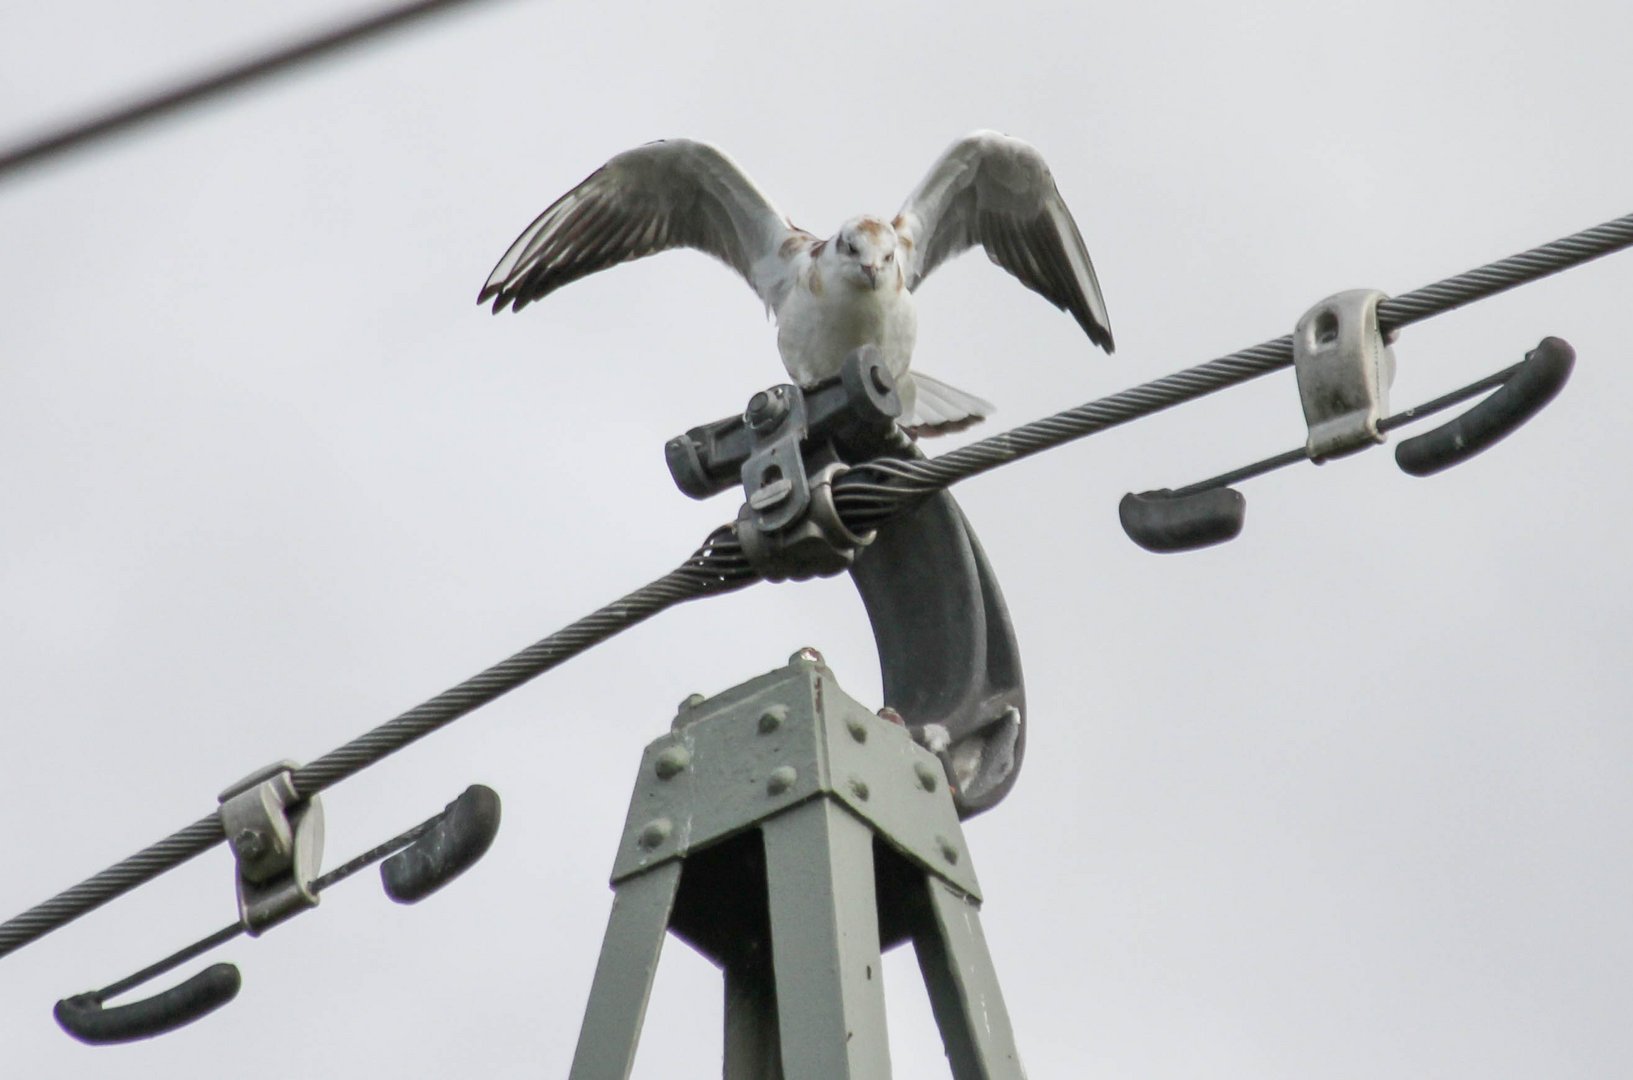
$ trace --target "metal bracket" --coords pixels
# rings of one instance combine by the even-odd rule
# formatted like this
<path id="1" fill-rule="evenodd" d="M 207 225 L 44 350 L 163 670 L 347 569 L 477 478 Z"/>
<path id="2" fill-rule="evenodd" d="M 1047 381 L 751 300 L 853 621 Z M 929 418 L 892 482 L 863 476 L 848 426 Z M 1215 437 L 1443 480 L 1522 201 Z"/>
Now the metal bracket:
<path id="1" fill-rule="evenodd" d="M 833 505 L 831 483 L 845 471 L 837 445 L 872 456 L 902 441 L 893 421 L 902 412 L 894 385 L 875 348 L 869 346 L 848 355 L 839 379 L 807 391 L 786 383 L 753 395 L 743 415 L 693 429 L 666 444 L 666 458 L 678 487 L 693 498 L 703 498 L 741 483 L 746 498 L 735 528 L 750 563 L 770 582 L 838 574 L 852 565 L 857 551 L 872 539 L 847 530 Z"/>
<path id="2" fill-rule="evenodd" d="M 324 835 L 322 806 L 317 796 L 299 799 L 291 777 L 297 763 L 285 760 L 260 769 L 222 792 L 220 815 L 223 829 L 237 862 L 237 895 L 240 923 L 252 937 L 319 902 L 312 883 L 321 864 Z"/>
<path id="3" fill-rule="evenodd" d="M 892 379 L 874 346 L 864 346 L 847 357 L 838 379 L 805 391 L 785 384 L 754 396 L 744 414 L 696 427 L 666 443 L 665 458 L 677 487 L 692 499 L 704 499 L 749 481 L 743 466 L 769 436 L 758 434 L 751 427 L 751 416 L 767 414 L 773 424 L 782 418 L 777 398 L 787 393 L 798 398 L 803 414 L 798 421 L 810 445 L 831 442 L 845 446 L 858 455 L 875 456 L 891 445 L 905 445 L 906 439 L 896 431 L 895 420 L 903 410 Z"/>
<path id="4" fill-rule="evenodd" d="M 839 573 L 852 567 L 858 550 L 873 541 L 874 531 L 860 536 L 846 528 L 834 505 L 831 482 L 849 469 L 837 461 L 824 466 L 809 478 L 804 476 L 796 445 L 793 455 L 801 480 L 795 489 L 801 512 L 786 526 L 773 530 L 765 528 L 753 495 L 741 508 L 735 531 L 751 564 L 769 581 L 800 580 Z M 785 488 L 780 498 L 787 499 L 791 493 Z M 774 503 L 778 517 L 782 516 L 780 504 Z M 789 483 L 786 479 L 773 482 L 778 485 Z"/>
<path id="5" fill-rule="evenodd" d="M 1387 393 L 1395 372 L 1395 359 L 1378 325 L 1377 306 L 1387 296 L 1375 290 L 1351 290 L 1336 294 L 1316 304 L 1300 318 L 1292 335 L 1295 370 L 1308 429 L 1307 455 L 1318 464 L 1386 441 L 1377 424 L 1387 412 Z"/>
<path id="6" fill-rule="evenodd" d="M 759 392 L 752 397 L 744 414 L 753 448 L 741 467 L 740 476 L 746 499 L 746 508 L 758 530 L 769 533 L 784 529 L 804 515 L 810 501 L 809 482 L 801 452 L 801 442 L 809 435 L 804 395 L 794 385 L 784 384 Z"/>

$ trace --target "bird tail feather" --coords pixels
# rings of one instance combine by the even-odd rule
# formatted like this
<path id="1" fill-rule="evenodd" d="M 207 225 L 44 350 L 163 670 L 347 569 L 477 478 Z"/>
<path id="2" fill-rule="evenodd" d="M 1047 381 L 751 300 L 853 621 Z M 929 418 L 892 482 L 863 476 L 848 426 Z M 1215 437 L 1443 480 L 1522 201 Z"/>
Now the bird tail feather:
<path id="1" fill-rule="evenodd" d="M 995 410 L 995 406 L 981 398 L 920 373 L 914 372 L 909 375 L 914 388 L 913 400 L 900 424 L 914 438 L 947 434 L 963 430 L 990 416 Z"/>

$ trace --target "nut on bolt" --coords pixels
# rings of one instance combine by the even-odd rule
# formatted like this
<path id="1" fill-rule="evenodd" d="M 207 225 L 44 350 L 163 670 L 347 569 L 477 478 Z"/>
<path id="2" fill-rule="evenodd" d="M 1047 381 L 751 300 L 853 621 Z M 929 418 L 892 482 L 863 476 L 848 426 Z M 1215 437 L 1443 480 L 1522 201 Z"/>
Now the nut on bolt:
<path id="1" fill-rule="evenodd" d="M 787 719 L 789 709 L 784 705 L 779 704 L 770 706 L 763 711 L 758 722 L 758 731 L 762 734 L 770 734 L 779 729 Z"/>
<path id="2" fill-rule="evenodd" d="M 667 818 L 660 817 L 645 824 L 639 834 L 637 842 L 640 847 L 647 850 L 652 850 L 662 845 L 670 836 L 673 830 L 672 822 Z"/>
<path id="3" fill-rule="evenodd" d="M 685 746 L 671 746 L 659 753 L 654 764 L 655 773 L 660 779 L 667 780 L 677 775 L 687 767 L 691 760 L 691 752 Z"/>
<path id="4" fill-rule="evenodd" d="M 703 694 L 694 692 L 683 699 L 677 708 L 676 714 L 671 726 L 673 730 L 678 730 L 690 721 L 687 714 L 707 700 Z"/>
<path id="5" fill-rule="evenodd" d="M 268 846 L 268 839 L 260 829 L 247 828 L 240 831 L 232 840 L 233 850 L 240 860 L 254 863 L 266 854 Z"/>
<path id="6" fill-rule="evenodd" d="M 751 397 L 745 412 L 745 419 L 750 426 L 756 430 L 764 430 L 770 428 L 788 412 L 788 404 L 786 399 L 779 391 L 759 391 Z"/>

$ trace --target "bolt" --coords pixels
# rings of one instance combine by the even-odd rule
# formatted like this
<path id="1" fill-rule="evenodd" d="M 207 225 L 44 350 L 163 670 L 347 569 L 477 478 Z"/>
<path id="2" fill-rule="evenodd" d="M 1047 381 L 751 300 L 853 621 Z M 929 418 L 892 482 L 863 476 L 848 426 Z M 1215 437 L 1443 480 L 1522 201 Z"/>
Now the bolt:
<path id="1" fill-rule="evenodd" d="M 761 734 L 771 734 L 780 728 L 787 718 L 788 710 L 786 706 L 778 704 L 768 707 L 761 715 L 758 722 L 758 729 Z"/>
<path id="2" fill-rule="evenodd" d="M 706 700 L 702 694 L 692 692 L 679 705 L 670 729 L 678 731 L 692 721 L 690 713 Z"/>
<path id="3" fill-rule="evenodd" d="M 905 721 L 901 713 L 892 707 L 888 706 L 884 706 L 877 710 L 877 715 L 881 718 L 891 723 L 901 726 L 905 726 Z"/>
<path id="4" fill-rule="evenodd" d="M 692 756 L 685 746 L 671 746 L 662 751 L 657 757 L 654 768 L 657 776 L 663 780 L 671 779 L 685 769 L 690 762 Z"/>
<path id="5" fill-rule="evenodd" d="M 233 849 L 241 861 L 254 862 L 260 859 L 267 853 L 268 839 L 263 831 L 252 828 L 244 828 L 233 838 Z"/>
<path id="6" fill-rule="evenodd" d="M 655 849 L 664 843 L 670 836 L 673 830 L 672 822 L 667 818 L 658 818 L 649 822 L 642 828 L 637 841 L 640 847 L 647 850 Z"/>
<path id="7" fill-rule="evenodd" d="M 868 786 L 865 781 L 857 777 L 853 777 L 849 779 L 848 785 L 853 794 L 860 800 L 865 801 L 868 799 L 870 791 Z"/>
<path id="8" fill-rule="evenodd" d="M 798 777 L 797 771 L 791 766 L 779 766 L 770 772 L 767 782 L 767 790 L 769 794 L 775 796 L 787 792 L 794 784 Z"/>
<path id="9" fill-rule="evenodd" d="M 920 785 L 926 792 L 933 792 L 937 789 L 938 771 L 926 762 L 920 761 L 914 764 L 914 771 Z"/>
<path id="10" fill-rule="evenodd" d="M 941 855 L 949 864 L 956 864 L 959 859 L 959 853 L 956 847 L 945 837 L 937 836 L 935 840 Z"/>
<path id="11" fill-rule="evenodd" d="M 751 398 L 745 413 L 745 419 L 755 430 L 763 430 L 775 424 L 787 411 L 787 403 L 781 394 L 761 390 Z"/>
<path id="12" fill-rule="evenodd" d="M 796 651 L 790 658 L 790 664 L 805 662 L 818 665 L 824 665 L 825 661 L 821 653 L 813 647 L 805 646 Z"/>
<path id="13" fill-rule="evenodd" d="M 866 743 L 868 736 L 868 727 L 857 716 L 847 718 L 846 725 L 848 732 L 857 743 Z"/>

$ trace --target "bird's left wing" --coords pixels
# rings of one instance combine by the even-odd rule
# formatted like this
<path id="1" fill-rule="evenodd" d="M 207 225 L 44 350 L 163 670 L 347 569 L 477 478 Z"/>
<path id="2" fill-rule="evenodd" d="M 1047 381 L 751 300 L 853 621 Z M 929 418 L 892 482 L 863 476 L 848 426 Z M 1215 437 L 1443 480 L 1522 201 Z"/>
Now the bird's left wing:
<path id="1" fill-rule="evenodd" d="M 680 139 L 655 142 L 619 154 L 544 211 L 513 243 L 480 291 L 478 303 L 492 299 L 495 313 L 509 304 L 514 311 L 572 281 L 617 264 L 681 246 L 701 250 L 724 261 L 744 277 L 769 307 L 787 287 L 788 241 L 809 236 L 794 228 L 734 162 L 713 145 Z"/>
<path id="2" fill-rule="evenodd" d="M 1028 143 L 993 132 L 975 132 L 949 147 L 906 201 L 893 224 L 909 250 L 906 256 L 907 286 L 913 288 L 942 262 L 980 243 L 991 260 L 1057 306 L 1071 313 L 1090 339 L 1110 353 L 1114 346 L 1106 307 L 1084 242 L 1042 156 Z"/>

